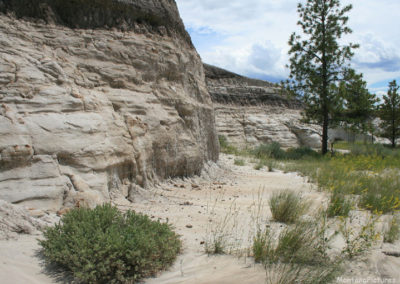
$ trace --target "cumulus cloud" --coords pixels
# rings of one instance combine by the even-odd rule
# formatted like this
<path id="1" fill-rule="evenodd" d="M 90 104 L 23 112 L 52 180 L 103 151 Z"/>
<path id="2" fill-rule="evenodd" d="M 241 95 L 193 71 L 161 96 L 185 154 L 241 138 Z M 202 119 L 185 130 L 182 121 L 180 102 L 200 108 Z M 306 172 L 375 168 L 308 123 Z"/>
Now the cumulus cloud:
<path id="1" fill-rule="evenodd" d="M 249 31 L 252 24 L 268 23 L 267 15 L 276 12 L 293 10 L 296 0 L 270 0 L 266 1 L 258 0 L 249 0 L 245 1 L 241 0 L 204 0 L 200 1 L 196 0 L 178 0 L 177 2 L 183 18 L 186 25 L 193 29 L 197 29 L 206 26 L 218 32 L 232 34 L 242 31 Z M 255 29 L 260 27 L 252 27 Z"/>
<path id="2" fill-rule="evenodd" d="M 296 10 L 298 1 L 305 2 L 305 0 L 194 0 L 176 0 L 183 20 L 203 61 L 229 70 L 244 75 L 276 81 L 283 79 L 288 75 L 288 70 L 284 68 L 288 61 L 288 40 L 291 33 L 298 30 L 296 23 L 299 19 Z M 398 52 L 400 44 L 400 31 L 395 24 L 398 20 L 398 11 L 400 11 L 400 0 L 365 0 L 361 1 L 347 0 L 342 0 L 342 5 L 353 4 L 353 9 L 350 14 L 349 26 L 353 29 L 354 33 L 345 40 L 361 44 L 361 49 L 357 50 L 353 62 L 358 71 L 363 73 L 370 86 L 377 82 L 388 81 L 400 77 L 400 53 Z"/>
<path id="3" fill-rule="evenodd" d="M 376 69 L 380 69 L 387 72 L 396 72 L 400 71 L 400 52 L 396 48 L 392 47 L 390 43 L 386 43 L 370 34 L 362 37 L 362 43 L 361 47 L 359 51 L 355 57 L 355 64 L 361 68 Z"/>
<path id="4" fill-rule="evenodd" d="M 216 49 L 204 54 L 203 61 L 210 64 L 247 76 L 254 78 L 262 79 L 274 82 L 279 82 L 287 77 L 287 70 L 285 69 L 286 55 L 270 41 L 266 41 L 265 43 L 257 43 L 233 50 L 228 46 L 222 46 L 216 47 Z"/>
<path id="5" fill-rule="evenodd" d="M 280 51 L 276 48 L 274 47 L 272 43 L 268 41 L 266 46 L 261 46 L 263 45 L 257 44 L 253 45 L 252 48 L 251 53 L 249 57 L 249 63 L 256 68 L 263 70 L 268 69 L 276 67 L 275 66 L 278 62 L 281 56 Z"/>

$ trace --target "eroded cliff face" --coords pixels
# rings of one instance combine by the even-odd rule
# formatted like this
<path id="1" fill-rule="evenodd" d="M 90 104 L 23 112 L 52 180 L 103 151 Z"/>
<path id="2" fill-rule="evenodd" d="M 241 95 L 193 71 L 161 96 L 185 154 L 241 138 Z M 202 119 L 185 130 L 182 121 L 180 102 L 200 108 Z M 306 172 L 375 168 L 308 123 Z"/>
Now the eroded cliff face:
<path id="1" fill-rule="evenodd" d="M 170 177 L 198 174 L 206 161 L 218 159 L 219 146 L 217 140 L 212 102 L 206 88 L 202 63 L 187 34 L 182 31 L 183 27 L 174 0 L 150 1 L 113 1 L 134 9 L 140 7 L 150 16 L 164 15 L 167 20 L 154 25 L 149 21 L 126 18 L 122 24 L 125 28 L 111 22 L 107 26 L 95 25 L 90 20 L 76 26 L 86 29 L 71 29 L 47 1 L 32 1 L 43 2 L 46 17 L 38 16 L 32 21 L 14 17 L 33 16 L 15 12 L 11 15 L 0 14 L 0 199 L 33 207 L 56 210 L 82 203 L 92 205 L 116 198 L 130 198 L 139 186 L 143 187 L 158 180 Z M 0 2 L 0 8 L 9 12 L 13 7 L 4 4 L 25 2 L 29 6 L 31 1 L 4 1 Z M 105 24 L 89 14 L 98 23 Z M 175 19 L 172 25 L 168 19 Z"/>
<path id="2" fill-rule="evenodd" d="M 205 64 L 206 84 L 214 103 L 216 119 L 216 126 L 218 134 L 226 136 L 229 142 L 239 147 L 253 147 L 263 143 L 279 142 L 283 148 L 307 146 L 314 148 L 320 148 L 321 142 L 319 126 L 301 123 L 301 102 L 287 98 L 282 95 L 278 86 L 271 83 L 259 80 L 250 79 L 227 71 L 216 67 Z"/>

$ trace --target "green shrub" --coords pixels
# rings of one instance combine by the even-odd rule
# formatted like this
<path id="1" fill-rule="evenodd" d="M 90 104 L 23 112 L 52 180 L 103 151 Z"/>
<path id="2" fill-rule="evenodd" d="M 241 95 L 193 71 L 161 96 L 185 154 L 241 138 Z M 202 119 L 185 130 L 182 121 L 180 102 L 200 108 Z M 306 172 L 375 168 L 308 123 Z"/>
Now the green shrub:
<path id="1" fill-rule="evenodd" d="M 240 166 L 245 166 L 245 161 L 242 159 L 235 159 L 234 162 L 235 165 Z"/>
<path id="2" fill-rule="evenodd" d="M 252 246 L 253 255 L 255 262 L 259 263 L 262 262 L 266 262 L 267 259 L 270 259 L 270 263 L 276 259 L 275 250 L 273 246 L 273 243 L 270 230 L 267 228 L 264 232 L 258 231 L 256 235 L 253 240 L 253 248 Z"/>
<path id="3" fill-rule="evenodd" d="M 301 159 L 305 157 L 309 157 L 316 158 L 321 156 L 317 152 L 308 147 L 291 148 L 285 151 L 281 148 L 279 143 L 275 142 L 268 144 L 262 144 L 257 147 L 252 151 L 252 155 L 260 159 L 267 159 L 269 158 L 281 160 L 286 159 L 297 160 Z"/>
<path id="4" fill-rule="evenodd" d="M 358 206 L 373 212 L 377 211 L 383 213 L 393 212 L 400 209 L 400 177 L 399 173 L 400 163 L 400 159 L 396 155 L 385 157 L 373 155 L 371 156 L 362 155 L 358 156 L 352 155 L 337 155 L 334 157 L 327 156 L 317 159 L 300 160 L 285 164 L 285 171 L 297 171 L 306 176 L 310 177 L 310 181 L 317 183 L 320 188 L 345 195 L 354 195 L 359 196 Z"/>
<path id="5" fill-rule="evenodd" d="M 384 241 L 388 243 L 393 243 L 399 239 L 400 235 L 400 222 L 398 217 L 395 216 L 394 215 L 390 224 L 389 230 L 385 233 L 384 237 Z"/>
<path id="6" fill-rule="evenodd" d="M 352 202 L 343 194 L 336 192 L 335 192 L 331 195 L 330 199 L 330 203 L 328 207 L 327 212 L 328 217 L 333 217 L 338 216 L 345 217 L 349 216 L 349 212 L 351 211 L 352 207 Z"/>
<path id="7" fill-rule="evenodd" d="M 398 151 L 396 150 L 391 149 L 381 144 L 357 143 L 355 144 L 350 144 L 349 148 L 352 155 L 358 156 L 362 155 L 367 156 L 376 156 L 387 157 L 394 156 L 398 155 Z"/>
<path id="8" fill-rule="evenodd" d="M 280 232 L 276 239 L 268 227 L 264 232 L 258 232 L 253 242 L 253 254 L 256 262 L 269 263 L 294 263 L 306 265 L 310 265 L 321 264 L 329 261 L 327 254 L 327 248 L 323 234 L 324 228 L 319 224 L 308 222 L 300 222 L 287 227 Z"/>
<path id="9" fill-rule="evenodd" d="M 261 162 L 257 163 L 254 167 L 255 170 L 261 170 L 264 166 L 265 165 Z"/>
<path id="10" fill-rule="evenodd" d="M 258 158 L 261 159 L 271 158 L 276 159 L 285 159 L 286 155 L 285 151 L 281 149 L 280 144 L 276 142 L 274 142 L 270 144 L 262 144 L 255 148 L 252 152 L 253 155 Z"/>
<path id="11" fill-rule="evenodd" d="M 274 192 L 269 200 L 269 204 L 272 214 L 273 219 L 279 222 L 288 223 L 295 223 L 304 212 L 305 212 L 306 204 L 304 201 L 302 201 L 299 195 L 291 191 L 287 190 L 279 192 Z"/>
<path id="12" fill-rule="evenodd" d="M 318 229 L 316 225 L 309 222 L 300 222 L 291 227 L 288 227 L 279 235 L 278 244 L 275 250 L 275 254 L 284 262 L 293 262 L 301 264 L 319 264 L 327 259 L 326 251 L 322 249 L 322 245 Z"/>
<path id="13" fill-rule="evenodd" d="M 205 251 L 208 255 L 212 255 L 225 254 L 227 249 L 228 243 L 228 239 L 227 241 L 228 236 L 222 232 L 213 232 L 209 239 L 205 244 Z"/>
<path id="14" fill-rule="evenodd" d="M 273 172 L 276 165 L 275 161 L 270 159 L 265 162 L 265 163 L 268 168 L 269 173 L 270 172 Z"/>
<path id="15" fill-rule="evenodd" d="M 292 160 L 299 160 L 307 157 L 316 158 L 320 157 L 320 154 L 309 147 L 300 147 L 298 148 L 291 148 L 286 151 L 286 158 Z"/>
<path id="16" fill-rule="evenodd" d="M 181 243 L 178 237 L 171 229 L 170 224 L 163 224 L 158 221 L 152 221 L 146 216 L 130 211 L 122 214 L 116 207 L 106 204 L 92 209 L 80 208 L 72 210 L 62 217 L 61 221 L 53 227 L 47 228 L 44 232 L 44 240 L 39 241 L 47 262 L 52 262 L 71 272 L 76 279 L 85 283 L 120 283 L 133 282 L 145 277 L 153 275 L 158 271 L 167 267 L 172 264 L 180 250 Z"/>
<path id="17" fill-rule="evenodd" d="M 219 140 L 219 143 L 221 148 L 225 148 L 228 147 L 229 144 L 226 137 L 227 136 L 221 135 L 218 136 Z"/>
<path id="18" fill-rule="evenodd" d="M 234 146 L 230 144 L 229 143 L 226 137 L 227 136 L 221 135 L 218 136 L 219 140 L 220 148 L 222 153 L 229 154 L 237 155 L 239 154 L 239 150 Z"/>
<path id="19" fill-rule="evenodd" d="M 376 176 L 366 177 L 360 182 L 364 189 L 361 193 L 360 206 L 373 212 L 387 213 L 396 211 L 400 209 L 400 177 L 397 170 L 390 172 L 382 173 Z"/>
<path id="20" fill-rule="evenodd" d="M 287 227 L 278 234 L 274 235 L 269 227 L 263 232 L 259 231 L 254 239 L 252 248 L 255 261 L 264 264 L 266 271 L 266 283 L 276 284 L 297 283 L 321 284 L 330 283 L 340 274 L 342 259 L 338 257 L 329 258 L 327 253 L 328 249 L 326 235 L 327 225 L 326 227 L 325 217 L 317 222 L 301 222 Z"/>
<path id="21" fill-rule="evenodd" d="M 359 229 L 354 224 L 355 219 L 351 216 L 348 218 L 340 218 L 339 231 L 343 236 L 345 240 L 345 246 L 342 251 L 342 254 L 346 256 L 350 259 L 360 255 L 366 251 L 374 245 L 376 241 L 380 239 L 380 234 L 376 230 L 376 223 L 379 217 L 380 216 L 371 214 L 368 219 L 366 223 Z"/>

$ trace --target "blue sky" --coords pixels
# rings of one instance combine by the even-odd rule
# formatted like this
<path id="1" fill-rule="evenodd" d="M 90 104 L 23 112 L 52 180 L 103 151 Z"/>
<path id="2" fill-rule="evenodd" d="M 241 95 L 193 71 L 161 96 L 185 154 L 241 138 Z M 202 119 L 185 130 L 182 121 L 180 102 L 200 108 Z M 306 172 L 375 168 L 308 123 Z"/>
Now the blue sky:
<path id="1" fill-rule="evenodd" d="M 176 0 L 182 18 L 203 61 L 243 75 L 276 82 L 287 77 L 288 71 L 285 67 L 288 61 L 288 40 L 291 33 L 300 30 L 296 24 L 298 17 L 296 9 L 298 0 Z M 353 66 L 358 72 L 362 72 L 371 91 L 380 94 L 386 93 L 388 82 L 396 79 L 400 84 L 400 19 L 398 15 L 400 8 L 400 0 L 342 0 L 342 5 L 353 4 L 353 9 L 349 14 L 350 19 L 348 24 L 354 33 L 343 38 L 347 42 L 357 43 L 361 45 L 352 61 Z"/>

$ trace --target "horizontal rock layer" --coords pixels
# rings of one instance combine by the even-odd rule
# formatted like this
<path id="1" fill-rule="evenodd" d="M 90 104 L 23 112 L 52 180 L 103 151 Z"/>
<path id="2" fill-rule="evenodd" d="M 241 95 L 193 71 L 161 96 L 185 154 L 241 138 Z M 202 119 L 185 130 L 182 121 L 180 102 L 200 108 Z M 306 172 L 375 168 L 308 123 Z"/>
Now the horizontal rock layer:
<path id="1" fill-rule="evenodd" d="M 301 123 L 301 115 L 300 111 L 277 106 L 264 106 L 260 107 L 254 106 L 242 106 L 215 104 L 216 126 L 218 134 L 226 137 L 228 142 L 240 148 L 253 147 L 274 142 L 278 142 L 282 147 L 287 148 L 305 146 L 318 149 L 321 143 L 321 137 L 318 127 Z"/>
<path id="2" fill-rule="evenodd" d="M 271 106 L 279 106 L 294 109 L 301 109 L 301 103 L 297 100 L 285 98 L 281 90 L 281 89 L 278 85 L 268 82 L 260 80 L 247 78 L 220 68 L 206 64 L 204 65 L 207 87 L 214 103 L 239 105 L 246 106 L 260 106 L 264 105 Z"/>
<path id="3" fill-rule="evenodd" d="M 283 148 L 306 146 L 314 148 L 319 148 L 321 144 L 320 129 L 318 126 L 307 124 L 301 122 L 302 117 L 301 112 L 302 106 L 300 102 L 296 100 L 286 98 L 282 93 L 280 88 L 276 85 L 265 81 L 250 79 L 227 71 L 216 67 L 205 64 L 206 82 L 209 91 L 215 106 L 217 134 L 226 136 L 229 142 L 239 147 L 253 147 L 264 143 L 279 142 Z"/>
<path id="4" fill-rule="evenodd" d="M 98 29 L 72 29 L 62 26 L 21 20 L 0 14 L 0 199 L 33 207 L 57 210 L 63 207 L 82 205 L 92 205 L 115 198 L 130 198 L 139 185 L 143 187 L 160 179 L 177 176 L 186 176 L 200 173 L 204 162 L 217 159 L 219 151 L 212 102 L 206 88 L 201 60 L 191 44 L 178 33 L 164 34 L 150 33 L 147 26 L 138 24 L 142 32 Z M 162 7 L 171 4 L 167 10 L 175 11 L 175 1 L 129 1 L 142 4 L 144 9 L 153 2 Z M 177 11 L 171 18 L 178 17 Z"/>

